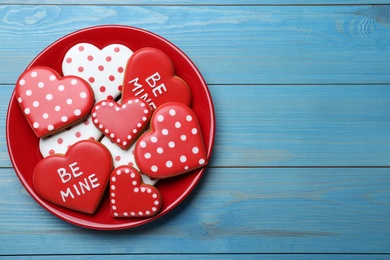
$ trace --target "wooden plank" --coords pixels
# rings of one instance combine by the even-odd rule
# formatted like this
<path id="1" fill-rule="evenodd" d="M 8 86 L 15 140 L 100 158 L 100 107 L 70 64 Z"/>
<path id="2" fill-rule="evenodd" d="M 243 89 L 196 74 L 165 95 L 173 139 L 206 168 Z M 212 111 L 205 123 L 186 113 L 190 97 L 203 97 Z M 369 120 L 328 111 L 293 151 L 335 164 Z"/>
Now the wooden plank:
<path id="1" fill-rule="evenodd" d="M 390 230 L 388 226 L 390 219 L 390 180 L 389 169 L 366 168 L 354 169 L 267 169 L 209 168 L 199 184 L 186 200 L 171 212 L 158 220 L 142 227 L 114 232 L 94 231 L 75 227 L 60 220 L 45 211 L 28 195 L 17 179 L 12 169 L 0 168 L 0 222 L 2 226 L 0 230 L 0 255 L 90 254 L 145 254 L 166 253 L 189 254 L 210 252 L 218 253 L 390 253 Z"/>
<path id="2" fill-rule="evenodd" d="M 219 86 L 210 86 L 215 108 L 217 126 L 211 166 L 354 166 L 390 166 L 390 86 L 232 86 Z M 0 127 L 5 129 L 5 116 L 13 86 L 1 86 L 0 91 Z M 11 166 L 5 144 L 5 131 L 0 133 L 0 166 Z"/>
<path id="3" fill-rule="evenodd" d="M 0 7 L 0 40 L 2 44 L 0 65 L 3 69 L 0 83 L 12 85 L 21 72 L 38 53 L 55 40 L 73 31 L 90 26 L 104 24 L 124 24 L 144 28 L 165 37 L 184 51 L 196 64 L 209 84 L 385 84 L 390 82 L 390 49 L 388 44 L 390 35 L 389 16 L 390 5 L 294 6 L 134 6 L 51 5 L 28 6 L 11 5 Z"/>

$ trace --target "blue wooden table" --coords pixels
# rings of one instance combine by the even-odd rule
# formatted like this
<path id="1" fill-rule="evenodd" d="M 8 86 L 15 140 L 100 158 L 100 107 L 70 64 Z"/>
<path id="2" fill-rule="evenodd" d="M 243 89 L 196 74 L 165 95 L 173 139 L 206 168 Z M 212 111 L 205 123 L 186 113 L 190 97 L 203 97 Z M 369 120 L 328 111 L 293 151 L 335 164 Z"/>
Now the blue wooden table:
<path id="1" fill-rule="evenodd" d="M 299 258 L 390 258 L 390 0 L 335 0 L 331 1 L 249 0 L 206 1 L 140 0 L 135 1 L 115 0 L 58 1 L 50 0 L 0 0 L 0 110 L 0 127 L 4 130 L 8 105 L 16 80 L 32 59 L 48 45 L 68 33 L 90 26 L 106 24 L 130 25 L 151 31 L 167 39 L 184 51 L 197 66 L 207 82 L 214 102 L 217 126 L 212 158 L 200 183 L 180 205 L 158 220 L 140 227 L 117 231 L 94 231 L 69 224 L 53 216 L 34 201 L 18 180 L 9 158 L 5 138 L 5 130 L 1 131 L 0 170 L 0 256 L 58 259 L 69 256 L 98 259 L 144 256 L 161 259 L 184 258 Z"/>

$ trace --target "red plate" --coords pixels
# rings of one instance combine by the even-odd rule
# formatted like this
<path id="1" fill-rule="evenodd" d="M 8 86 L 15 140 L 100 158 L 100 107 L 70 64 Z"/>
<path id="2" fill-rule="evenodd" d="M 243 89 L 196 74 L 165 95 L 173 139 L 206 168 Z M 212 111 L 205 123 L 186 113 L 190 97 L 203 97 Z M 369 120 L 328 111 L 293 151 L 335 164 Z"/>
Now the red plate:
<path id="1" fill-rule="evenodd" d="M 148 218 L 134 218 L 120 219 L 111 217 L 108 194 L 105 195 L 96 213 L 92 215 L 82 213 L 61 207 L 44 200 L 37 194 L 32 182 L 32 174 L 35 167 L 42 157 L 39 151 L 39 140 L 34 134 L 23 115 L 13 92 L 9 105 L 7 117 L 6 135 L 9 154 L 15 170 L 20 180 L 32 197 L 44 208 L 61 219 L 76 225 L 88 228 L 104 230 L 112 230 L 129 228 L 145 224 L 162 216 L 174 208 L 189 194 L 199 181 L 205 170 L 204 168 L 177 177 L 159 181 L 156 185 L 160 191 L 163 199 L 162 209 L 156 216 Z M 179 49 L 168 41 L 157 35 L 141 29 L 125 26 L 100 26 L 83 29 L 70 34 L 56 41 L 39 54 L 28 67 L 37 66 L 47 66 L 61 73 L 61 64 L 66 51 L 74 45 L 83 42 L 88 42 L 100 48 L 113 43 L 117 43 L 125 45 L 133 51 L 146 47 L 158 48 L 167 54 L 172 60 L 177 75 L 185 80 L 191 89 L 193 97 L 192 108 L 198 118 L 205 144 L 208 160 L 210 157 L 214 141 L 215 125 L 215 118 L 212 100 L 207 86 L 200 73 L 190 59 Z"/>

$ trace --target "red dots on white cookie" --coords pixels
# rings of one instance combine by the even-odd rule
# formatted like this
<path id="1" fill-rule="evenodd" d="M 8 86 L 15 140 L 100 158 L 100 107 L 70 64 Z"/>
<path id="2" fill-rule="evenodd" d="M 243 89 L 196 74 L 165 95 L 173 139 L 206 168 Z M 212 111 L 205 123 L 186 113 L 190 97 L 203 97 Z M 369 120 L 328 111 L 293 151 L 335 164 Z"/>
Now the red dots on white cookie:
<path id="1" fill-rule="evenodd" d="M 112 99 L 120 94 L 119 88 L 123 83 L 124 72 L 117 68 L 125 68 L 128 59 L 133 53 L 130 49 L 123 45 L 119 44 L 112 44 L 101 49 L 89 43 L 79 43 L 69 49 L 66 54 L 62 64 L 62 68 L 64 75 L 76 75 L 82 78 L 91 84 L 95 94 L 96 102 L 107 99 Z M 104 90 L 102 91 L 102 86 L 104 86 Z"/>

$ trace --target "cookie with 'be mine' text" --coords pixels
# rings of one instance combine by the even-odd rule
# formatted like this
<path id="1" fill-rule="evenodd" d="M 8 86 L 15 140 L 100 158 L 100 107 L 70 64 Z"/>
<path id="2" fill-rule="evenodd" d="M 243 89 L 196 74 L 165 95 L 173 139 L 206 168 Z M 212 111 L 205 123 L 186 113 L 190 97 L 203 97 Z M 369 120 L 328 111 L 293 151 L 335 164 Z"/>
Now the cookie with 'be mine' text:
<path id="1" fill-rule="evenodd" d="M 153 178 L 161 179 L 171 177 L 188 172 L 206 165 L 207 159 L 202 136 L 198 121 L 194 112 L 186 105 L 179 103 L 166 103 L 158 108 L 154 113 L 151 119 L 151 131 L 146 133 L 139 138 L 136 144 L 135 151 L 135 156 L 136 162 L 141 172 Z"/>
<path id="2" fill-rule="evenodd" d="M 44 199 L 61 206 L 74 210 L 92 214 L 96 211 L 106 188 L 113 165 L 111 155 L 107 148 L 98 142 L 89 140 L 84 140 L 78 142 L 71 146 L 65 154 L 58 154 L 49 156 L 41 160 L 36 166 L 33 173 L 33 182 L 36 190 Z"/>
<path id="3" fill-rule="evenodd" d="M 168 102 L 178 102 L 190 106 L 192 97 L 190 89 L 185 81 L 176 75 L 175 75 L 173 63 L 165 53 L 155 48 L 147 47 L 134 52 L 128 61 L 125 73 L 122 94 L 122 100 L 125 100 L 131 97 L 136 97 L 144 100 L 149 104 L 153 111 L 161 105 Z"/>

